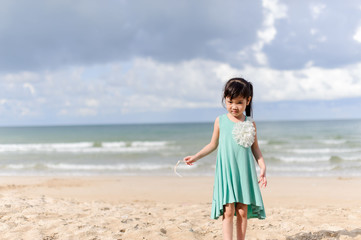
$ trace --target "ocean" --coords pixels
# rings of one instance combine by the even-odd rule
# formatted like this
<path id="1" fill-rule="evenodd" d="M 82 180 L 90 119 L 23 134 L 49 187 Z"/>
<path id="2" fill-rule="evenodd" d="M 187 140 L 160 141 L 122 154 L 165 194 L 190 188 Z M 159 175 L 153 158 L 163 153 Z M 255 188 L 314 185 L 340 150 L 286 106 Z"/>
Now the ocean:
<path id="1" fill-rule="evenodd" d="M 175 124 L 145 124 L 121 125 L 67 126 L 22 127 L 0 127 L 0 176 L 60 176 L 141 175 L 176 176 L 173 171 L 174 165 L 186 156 L 194 154 L 210 141 L 213 129 L 213 123 L 179 123 Z M 327 121 L 293 121 L 257 122 L 259 144 L 266 163 L 268 176 L 286 176 L 325 177 L 329 176 L 346 177 L 361 176 L 361 120 L 331 120 Z M 216 151 L 189 167 L 182 163 L 178 168 L 178 172 L 184 176 L 213 176 L 215 169 Z"/>

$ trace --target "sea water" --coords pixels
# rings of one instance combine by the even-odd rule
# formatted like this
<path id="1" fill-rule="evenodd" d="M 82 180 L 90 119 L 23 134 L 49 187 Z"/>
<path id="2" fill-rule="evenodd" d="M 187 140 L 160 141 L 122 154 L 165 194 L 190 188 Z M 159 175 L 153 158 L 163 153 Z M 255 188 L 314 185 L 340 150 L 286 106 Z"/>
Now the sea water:
<path id="1" fill-rule="evenodd" d="M 175 176 L 173 168 L 177 161 L 197 152 L 210 141 L 213 129 L 213 123 L 181 123 L 177 124 L 154 124 L 79 126 L 29 127 L 0 127 L 0 176 L 66 176 L 71 175 L 78 176 L 101 175 L 163 175 Z M 259 145 L 267 165 L 268 176 L 340 176 L 344 177 L 361 176 L 361 120 L 331 120 L 329 121 L 291 121 L 257 122 L 258 137 Z M 177 171 L 185 176 L 212 176 L 215 170 L 216 156 L 216 151 L 191 166 L 181 163 Z"/>

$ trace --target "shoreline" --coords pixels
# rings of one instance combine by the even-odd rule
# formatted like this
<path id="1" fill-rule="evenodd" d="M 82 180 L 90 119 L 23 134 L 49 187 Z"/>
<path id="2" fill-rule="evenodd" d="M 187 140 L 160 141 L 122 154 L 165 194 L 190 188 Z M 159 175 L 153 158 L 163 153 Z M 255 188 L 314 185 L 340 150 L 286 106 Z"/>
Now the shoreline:
<path id="1" fill-rule="evenodd" d="M 214 178 L 209 176 L 191 177 L 163 176 L 56 176 L 52 177 L 48 176 L 28 176 L 14 177 L 6 176 L 0 178 L 0 192 L 12 189 L 23 189 L 22 195 L 35 196 L 39 190 L 45 190 L 44 194 L 54 197 L 71 197 L 88 199 L 111 200 L 130 202 L 133 200 L 139 201 L 143 200 L 165 202 L 178 202 L 191 201 L 192 203 L 207 202 L 211 202 Z M 318 205 L 314 200 L 326 199 L 329 198 L 327 202 L 331 204 L 338 204 L 341 200 L 346 201 L 351 204 L 361 205 L 361 191 L 356 191 L 361 185 L 361 177 L 268 177 L 268 187 L 260 189 L 265 202 L 269 201 L 273 204 L 274 197 L 283 204 L 287 204 L 288 200 L 296 199 L 302 197 L 305 204 L 312 205 Z M 53 192 L 52 189 L 59 189 L 62 191 Z M 360 203 L 352 200 L 360 200 Z M 344 198 L 347 196 L 348 200 Z"/>
<path id="2" fill-rule="evenodd" d="M 154 176 L 150 177 L 138 176 L 46 177 L 29 177 L 0 177 L 0 198 L 2 203 L 0 207 L 0 233 L 3 239 L 161 239 L 222 239 L 221 228 L 221 219 L 215 220 L 210 219 L 213 184 L 213 177 L 170 177 Z M 267 216 L 265 220 L 249 219 L 247 234 L 248 239 L 287 239 L 291 240 L 312 239 L 356 239 L 361 239 L 361 191 L 358 190 L 361 185 L 361 178 L 356 177 L 348 178 L 326 177 L 318 178 L 268 177 L 268 187 L 261 190 Z"/>

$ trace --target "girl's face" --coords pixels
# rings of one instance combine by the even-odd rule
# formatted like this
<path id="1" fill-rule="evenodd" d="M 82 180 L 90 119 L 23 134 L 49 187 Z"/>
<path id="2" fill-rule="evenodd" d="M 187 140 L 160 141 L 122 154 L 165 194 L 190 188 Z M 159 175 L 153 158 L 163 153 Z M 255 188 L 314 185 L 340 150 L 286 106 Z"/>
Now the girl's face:
<path id="1" fill-rule="evenodd" d="M 230 97 L 226 97 L 226 106 L 227 110 L 230 114 L 240 120 L 245 110 L 251 99 L 251 97 L 250 97 L 247 99 L 243 98 L 242 96 L 238 96 L 238 97 L 231 99 Z"/>

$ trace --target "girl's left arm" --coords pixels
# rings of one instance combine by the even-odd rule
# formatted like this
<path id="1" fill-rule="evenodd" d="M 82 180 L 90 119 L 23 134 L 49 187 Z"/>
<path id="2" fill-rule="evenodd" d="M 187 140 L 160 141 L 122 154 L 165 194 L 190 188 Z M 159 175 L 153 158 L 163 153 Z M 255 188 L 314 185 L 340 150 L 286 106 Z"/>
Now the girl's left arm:
<path id="1" fill-rule="evenodd" d="M 262 188 L 262 186 L 266 187 L 267 185 L 266 171 L 266 167 L 264 159 L 258 144 L 257 134 L 257 130 L 255 122 L 253 122 L 256 132 L 255 136 L 255 140 L 251 148 L 254 156 L 258 165 L 259 165 L 260 169 L 259 184 L 260 182 Z"/>

